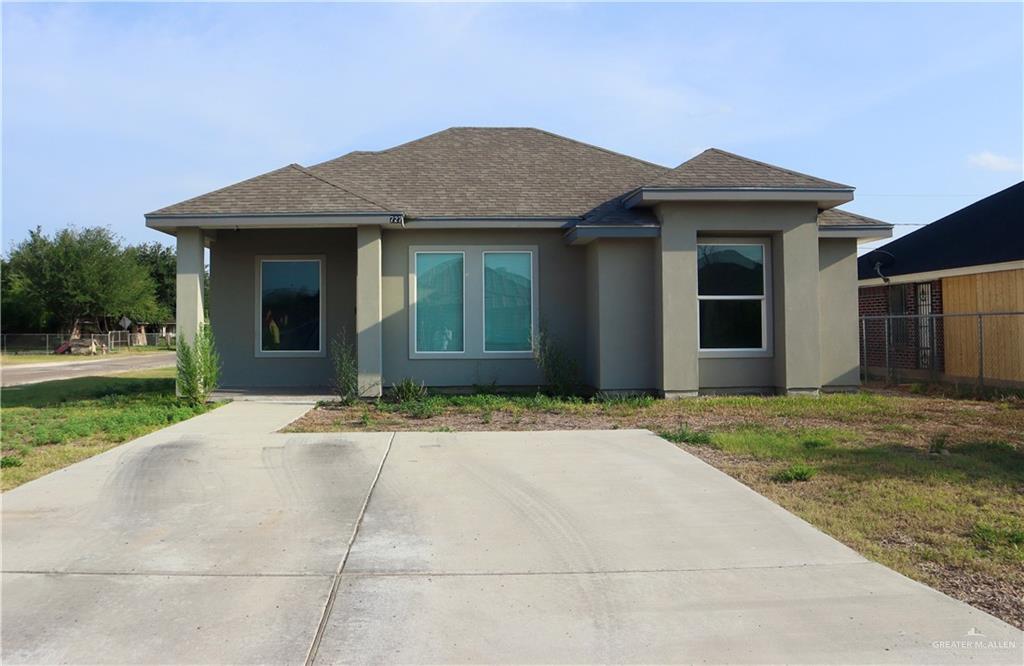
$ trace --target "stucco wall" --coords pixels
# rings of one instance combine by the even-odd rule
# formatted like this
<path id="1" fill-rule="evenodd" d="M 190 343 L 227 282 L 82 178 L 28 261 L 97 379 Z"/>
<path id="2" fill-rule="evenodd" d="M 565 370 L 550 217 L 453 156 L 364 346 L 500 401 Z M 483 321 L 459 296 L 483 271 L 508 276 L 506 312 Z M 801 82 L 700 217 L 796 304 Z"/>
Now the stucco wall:
<path id="1" fill-rule="evenodd" d="M 820 386 L 820 315 L 818 301 L 818 248 L 817 209 L 814 203 L 688 203 L 660 204 L 655 210 L 662 224 L 662 252 L 660 256 L 662 320 L 658 329 L 663 340 L 662 389 L 666 395 L 686 395 L 698 390 L 720 389 L 813 390 Z M 770 238 L 772 263 L 772 345 L 769 355 L 735 358 L 709 358 L 698 354 L 697 300 L 695 284 L 698 235 L 705 238 L 729 236 Z"/>
<path id="2" fill-rule="evenodd" d="M 412 377 L 430 386 L 447 387 L 466 387 L 495 383 L 502 386 L 528 386 L 541 384 L 542 378 L 532 358 L 510 359 L 484 359 L 455 357 L 440 359 L 409 359 L 409 246 L 499 246 L 537 246 L 539 322 L 576 360 L 583 370 L 586 356 L 586 260 L 584 247 L 565 246 L 562 231 L 556 229 L 531 231 L 515 230 L 387 230 L 383 232 L 382 295 L 383 384 L 388 386 L 405 377 Z M 479 317 L 480 313 L 467 310 L 466 317 Z"/>
<path id="3" fill-rule="evenodd" d="M 355 229 L 297 229 L 293 230 L 254 230 L 220 231 L 210 250 L 210 312 L 211 324 L 222 362 L 221 386 L 227 388 L 268 387 L 327 387 L 333 378 L 328 356 L 275 358 L 255 356 L 256 314 L 256 257 L 262 255 L 325 255 L 324 282 L 326 333 L 328 340 L 344 327 L 353 342 L 355 333 Z"/>
<path id="4" fill-rule="evenodd" d="M 821 386 L 835 389 L 859 386 L 858 296 L 857 275 L 857 239 L 820 239 L 819 244 L 819 304 L 821 315 Z"/>
<path id="5" fill-rule="evenodd" d="M 588 305 L 594 303 L 588 312 L 589 359 L 595 375 L 591 385 L 600 390 L 611 391 L 649 390 L 656 387 L 654 258 L 657 245 L 651 239 L 602 239 L 588 245 L 589 272 L 588 289 L 596 292 L 588 297 Z"/>

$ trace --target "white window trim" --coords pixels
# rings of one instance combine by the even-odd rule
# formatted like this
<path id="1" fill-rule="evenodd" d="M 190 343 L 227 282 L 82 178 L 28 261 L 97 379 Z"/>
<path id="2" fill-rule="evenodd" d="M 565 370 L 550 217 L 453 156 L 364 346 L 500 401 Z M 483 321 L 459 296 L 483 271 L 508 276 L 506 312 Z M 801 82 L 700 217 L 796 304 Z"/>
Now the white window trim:
<path id="1" fill-rule="evenodd" d="M 428 358 L 435 357 L 440 358 L 465 355 L 467 346 L 466 326 L 467 306 L 467 272 L 466 253 L 458 249 L 416 249 L 412 254 L 412 262 L 410 276 L 410 312 L 411 316 L 410 327 L 411 332 L 410 347 L 415 358 Z M 462 350 L 454 351 L 418 351 L 417 321 L 416 308 L 418 291 L 417 287 L 418 257 L 422 254 L 461 254 L 463 264 L 462 295 Z"/>
<path id="2" fill-rule="evenodd" d="M 701 296 L 699 292 L 699 281 L 696 274 L 694 286 L 698 302 L 696 322 L 697 332 L 698 354 L 699 358 L 752 358 L 773 356 L 772 328 L 769 324 L 772 316 L 772 311 L 770 294 L 772 293 L 771 247 L 770 240 L 766 238 L 734 238 L 724 237 L 708 238 L 698 237 L 697 241 L 698 253 L 701 246 L 761 246 L 763 254 L 762 274 L 763 284 L 763 295 L 717 295 Z M 699 303 L 704 300 L 761 300 L 761 332 L 762 346 L 758 348 L 708 348 L 700 347 L 700 314 Z"/>
<path id="3" fill-rule="evenodd" d="M 494 360 L 507 359 L 533 359 L 533 348 L 538 333 L 539 311 L 539 246 L 517 244 L 499 245 L 410 245 L 408 269 L 408 309 L 409 313 L 408 338 L 408 356 L 410 360 L 443 359 L 451 360 L 458 359 Z M 421 253 L 462 253 L 464 264 L 463 304 L 463 352 L 419 352 L 416 346 L 416 255 Z M 531 254 L 532 281 L 531 286 L 531 351 L 484 351 L 484 339 L 485 325 L 483 257 L 485 253 L 500 253 L 527 252 Z M 478 274 L 479 279 L 471 277 Z"/>
<path id="4" fill-rule="evenodd" d="M 321 358 L 326 356 L 325 342 L 326 330 L 326 260 L 325 255 L 258 255 L 255 259 L 255 310 L 254 333 L 254 353 L 256 358 Z M 284 262 L 287 261 L 316 262 L 318 265 L 319 281 L 319 329 L 318 350 L 262 350 L 262 323 L 263 315 L 262 292 L 262 267 L 264 262 Z"/>
<path id="5" fill-rule="evenodd" d="M 536 314 L 535 310 L 536 292 L 535 258 L 533 250 L 515 250 L 490 249 L 481 251 L 481 287 L 483 295 L 481 311 L 481 324 L 483 353 L 491 357 L 497 354 L 503 355 L 515 354 L 532 357 L 535 350 L 536 333 L 535 328 Z M 487 350 L 486 344 L 486 258 L 488 254 L 527 254 L 530 261 L 530 276 L 531 281 L 530 290 L 531 301 L 530 306 L 530 347 L 526 350 Z"/>

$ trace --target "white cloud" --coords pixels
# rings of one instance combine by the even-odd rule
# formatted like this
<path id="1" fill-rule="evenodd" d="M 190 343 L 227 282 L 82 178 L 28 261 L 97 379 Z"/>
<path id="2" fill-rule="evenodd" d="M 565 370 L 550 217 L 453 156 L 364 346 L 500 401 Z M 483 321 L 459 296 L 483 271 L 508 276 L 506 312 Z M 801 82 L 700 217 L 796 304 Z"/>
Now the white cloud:
<path id="1" fill-rule="evenodd" d="M 967 161 L 970 167 L 989 171 L 1004 172 L 1020 172 L 1022 167 L 1019 161 L 1009 157 L 996 154 L 989 151 L 983 151 L 978 153 L 974 153 L 968 156 Z"/>

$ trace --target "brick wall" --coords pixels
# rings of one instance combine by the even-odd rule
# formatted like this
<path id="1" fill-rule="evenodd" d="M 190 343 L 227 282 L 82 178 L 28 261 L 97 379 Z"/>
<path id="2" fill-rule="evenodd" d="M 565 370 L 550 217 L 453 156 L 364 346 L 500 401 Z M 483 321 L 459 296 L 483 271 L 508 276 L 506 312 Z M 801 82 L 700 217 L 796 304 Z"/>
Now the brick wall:
<path id="1" fill-rule="evenodd" d="M 887 285 L 859 288 L 859 316 L 880 316 L 898 313 L 893 306 L 899 292 L 903 292 L 903 314 L 912 315 L 918 313 L 917 294 L 918 283 L 902 285 Z M 920 328 L 917 320 L 890 320 L 889 367 L 901 369 L 919 369 L 928 367 L 927 357 L 922 358 L 919 347 Z M 863 325 L 861 336 L 861 358 L 867 357 L 869 367 L 884 367 L 886 362 L 885 323 L 881 320 L 867 320 Z M 943 371 L 943 322 L 941 318 L 935 320 L 936 328 L 934 338 L 935 347 L 934 360 L 939 371 Z M 932 314 L 943 314 L 941 280 L 930 281 L 931 288 Z"/>

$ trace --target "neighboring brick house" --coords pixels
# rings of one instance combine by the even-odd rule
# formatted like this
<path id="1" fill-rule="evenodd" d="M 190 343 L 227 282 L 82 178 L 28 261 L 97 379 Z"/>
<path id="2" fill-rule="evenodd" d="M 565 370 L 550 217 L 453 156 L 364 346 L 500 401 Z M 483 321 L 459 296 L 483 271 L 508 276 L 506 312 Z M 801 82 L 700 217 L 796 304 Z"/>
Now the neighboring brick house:
<path id="1" fill-rule="evenodd" d="M 975 379 L 980 373 L 987 379 L 1017 384 L 1024 382 L 1024 181 L 970 205 L 920 229 L 868 253 L 858 259 L 861 358 L 869 369 L 924 371 L 955 381 Z M 885 321 L 872 316 L 922 314 L 947 315 L 932 319 L 889 319 L 888 341 Z M 955 316 L 981 313 L 983 317 Z M 979 324 L 983 330 L 979 339 Z"/>

